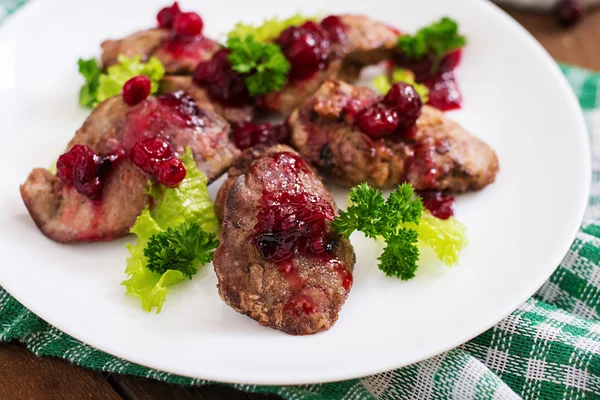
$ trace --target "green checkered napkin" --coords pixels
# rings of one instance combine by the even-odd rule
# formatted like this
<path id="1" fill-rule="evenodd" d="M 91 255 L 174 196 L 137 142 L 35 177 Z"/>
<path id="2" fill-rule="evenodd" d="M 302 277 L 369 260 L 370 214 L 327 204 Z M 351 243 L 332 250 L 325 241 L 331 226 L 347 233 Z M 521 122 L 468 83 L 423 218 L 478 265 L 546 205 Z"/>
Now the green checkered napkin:
<path id="1" fill-rule="evenodd" d="M 600 146 L 600 75 L 569 66 L 561 66 L 562 70 L 578 96 L 587 121 L 594 154 L 592 191 L 586 217 L 568 253 L 556 271 L 535 296 L 494 327 L 471 341 L 451 351 L 411 366 L 359 379 L 335 383 L 284 387 L 235 385 L 239 389 L 262 393 L 276 394 L 289 399 L 448 399 L 571 399 L 600 398 Z M 52 327 L 21 305 L 0 287 L 0 342 L 15 340 L 25 343 L 35 355 L 59 357 L 86 368 L 151 378 L 181 385 L 204 385 L 212 382 L 186 378 L 142 367 L 93 349 Z M 0 21 L 23 4 L 25 0 L 0 0 Z"/>

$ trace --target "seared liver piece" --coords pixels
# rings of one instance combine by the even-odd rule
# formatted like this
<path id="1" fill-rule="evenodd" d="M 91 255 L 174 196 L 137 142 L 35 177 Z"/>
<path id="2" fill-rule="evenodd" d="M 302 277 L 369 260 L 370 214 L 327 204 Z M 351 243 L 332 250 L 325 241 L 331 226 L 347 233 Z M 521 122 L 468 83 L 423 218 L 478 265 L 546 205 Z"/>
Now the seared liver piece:
<path id="1" fill-rule="evenodd" d="M 300 108 L 294 111 L 289 119 L 292 144 L 303 156 L 338 183 L 348 187 L 365 181 L 374 187 L 385 189 L 392 188 L 402 182 L 409 182 L 418 190 L 444 190 L 452 192 L 462 192 L 481 189 L 494 181 L 499 168 L 496 154 L 489 146 L 469 133 L 458 124 L 436 109 L 425 105 L 419 118 L 414 136 L 397 138 L 373 139 L 359 130 L 352 122 L 353 116 L 346 111 L 351 108 L 356 111 L 374 104 L 381 98 L 369 88 L 352 86 L 339 80 L 329 80 Z"/>
<path id="2" fill-rule="evenodd" d="M 126 152 L 138 141 L 159 135 L 169 141 L 173 150 L 181 154 L 190 146 L 199 169 L 205 173 L 210 182 L 220 176 L 232 163 L 239 152 L 229 140 L 230 125 L 216 113 L 198 108 L 190 97 L 181 92 L 171 95 L 149 98 L 134 106 L 126 105 L 121 96 L 112 97 L 103 102 L 93 111 L 68 145 L 68 149 L 77 144 L 86 145 L 99 155 L 111 154 L 121 149 Z M 52 239 L 61 242 L 94 241 L 110 240 L 126 235 L 149 200 L 146 193 L 148 177 L 125 157 L 107 177 L 101 201 L 93 201 L 81 194 L 74 187 L 64 185 L 58 177 L 43 169 L 34 169 L 21 187 L 22 198 L 32 217 L 42 232 Z"/>
<path id="3" fill-rule="evenodd" d="M 117 58 L 120 53 L 130 57 L 140 55 L 144 61 L 153 56 L 157 57 L 164 65 L 167 74 L 191 74 L 199 62 L 210 58 L 220 47 L 219 43 L 201 35 L 189 38 L 178 37 L 168 29 L 154 28 L 134 33 L 120 40 L 106 40 L 101 43 L 102 52 L 101 57 L 102 64 L 104 68 L 117 63 Z"/>
<path id="4" fill-rule="evenodd" d="M 264 213 L 286 214 L 286 206 L 265 209 L 265 199 L 285 192 L 292 196 L 308 192 L 315 203 L 329 209 L 332 217 L 337 211 L 334 201 L 311 167 L 305 164 L 295 151 L 285 145 L 277 145 L 270 148 L 258 147 L 246 150 L 230 171 L 229 178 L 219 192 L 217 203 L 224 217 L 219 246 L 214 255 L 213 262 L 219 283 L 218 287 L 221 298 L 235 310 L 256 320 L 263 325 L 295 335 L 309 334 L 328 329 L 335 323 L 352 283 L 352 272 L 355 259 L 353 250 L 348 240 L 342 238 L 333 231 L 329 220 L 324 221 L 323 230 L 316 233 L 324 248 L 302 242 L 304 235 L 291 229 L 285 232 L 285 236 L 261 236 Z M 295 246 L 282 256 L 281 247 L 270 248 L 271 243 L 286 243 L 296 235 L 301 236 Z M 292 216 L 293 221 L 307 220 L 298 213 Z M 306 248 L 321 249 L 316 252 Z"/>
<path id="5" fill-rule="evenodd" d="M 161 80 L 159 90 L 163 93 L 168 93 L 183 90 L 192 96 L 198 105 L 200 107 L 206 110 L 213 111 L 221 115 L 227 120 L 232 123 L 237 124 L 248 122 L 254 118 L 254 107 L 251 105 L 236 106 L 224 105 L 218 102 L 211 100 L 206 90 L 194 83 L 191 76 L 166 76 Z"/>
<path id="6" fill-rule="evenodd" d="M 373 20 L 363 15 L 344 15 L 339 17 L 340 22 L 345 26 L 339 42 L 331 42 L 328 56 L 329 62 L 327 67 L 318 71 L 306 79 L 290 81 L 280 92 L 271 93 L 263 98 L 264 105 L 267 109 L 279 112 L 286 115 L 299 106 L 310 96 L 328 79 L 337 77 L 351 82 L 357 79 L 363 67 L 376 64 L 391 57 L 391 53 L 397 42 L 398 31 L 381 22 Z"/>

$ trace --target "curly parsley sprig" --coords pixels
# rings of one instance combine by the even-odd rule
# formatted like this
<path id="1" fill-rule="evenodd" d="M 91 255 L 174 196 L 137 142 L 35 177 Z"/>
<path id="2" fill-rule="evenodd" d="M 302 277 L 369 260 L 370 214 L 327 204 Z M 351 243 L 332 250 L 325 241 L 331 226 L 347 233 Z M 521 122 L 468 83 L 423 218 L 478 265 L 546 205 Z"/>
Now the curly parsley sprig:
<path id="1" fill-rule="evenodd" d="M 177 270 L 183 273 L 186 277 L 191 278 L 198 270 L 198 266 L 206 263 L 212 260 L 213 252 L 218 245 L 219 241 L 213 233 L 207 233 L 196 223 L 187 224 L 183 223 L 174 228 L 169 228 L 165 231 L 151 236 L 144 250 L 144 254 L 148 260 L 147 267 L 152 271 L 162 274 L 169 270 Z"/>
<path id="2" fill-rule="evenodd" d="M 423 209 L 422 200 L 414 195 L 414 190 L 410 184 L 403 183 L 384 200 L 382 192 L 364 183 L 351 189 L 350 194 L 351 205 L 345 211 L 341 211 L 332 224 L 334 229 L 341 235 L 347 238 L 356 230 L 363 232 L 367 237 L 372 238 L 382 237 L 388 244 L 379 258 L 379 267 L 387 276 L 395 276 L 405 280 L 413 278 L 417 267 L 416 263 L 419 257 L 419 250 L 417 246 L 418 234 L 415 229 L 404 227 L 403 224 L 412 223 L 418 225 Z"/>
<path id="3" fill-rule="evenodd" d="M 227 46 L 231 52 L 228 58 L 234 70 L 244 76 L 244 81 L 249 93 L 253 96 L 261 95 L 280 90 L 286 82 L 288 73 L 291 67 L 281 50 L 277 45 L 270 43 L 266 43 L 255 40 L 253 36 L 250 35 L 243 38 L 237 37 L 230 37 L 227 42 Z"/>
<path id="4" fill-rule="evenodd" d="M 409 58 L 414 59 L 419 59 L 433 53 L 434 59 L 433 67 L 436 71 L 443 57 L 454 50 L 465 46 L 468 43 L 466 37 L 458 32 L 458 23 L 452 19 L 447 17 L 443 17 L 438 21 L 419 29 L 414 35 L 402 35 L 398 38 L 397 47 L 400 50 Z"/>

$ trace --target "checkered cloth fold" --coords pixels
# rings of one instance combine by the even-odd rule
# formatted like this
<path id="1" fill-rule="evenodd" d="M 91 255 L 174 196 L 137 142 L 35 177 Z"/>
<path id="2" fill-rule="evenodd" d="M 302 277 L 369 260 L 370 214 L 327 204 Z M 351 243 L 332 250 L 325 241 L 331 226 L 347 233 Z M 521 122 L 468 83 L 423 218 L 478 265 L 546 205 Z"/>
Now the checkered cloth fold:
<path id="1" fill-rule="evenodd" d="M 240 389 L 253 392 L 275 394 L 290 399 L 512 399 L 571 399 L 600 398 L 600 145 L 600 74 L 569 66 L 560 66 L 578 96 L 587 121 L 594 154 L 592 191 L 585 219 L 568 253 L 553 275 L 533 297 L 494 327 L 467 343 L 446 353 L 407 367 L 367 377 L 342 382 L 288 387 L 233 385 Z M 58 357 L 86 368 L 151 378 L 179 385 L 203 385 L 215 382 L 186 378 L 146 368 L 109 355 L 84 344 L 49 325 L 28 310 L 0 287 L 0 342 L 21 341 L 36 355 Z M 0 0 L 0 20 L 15 11 L 26 0 Z"/>

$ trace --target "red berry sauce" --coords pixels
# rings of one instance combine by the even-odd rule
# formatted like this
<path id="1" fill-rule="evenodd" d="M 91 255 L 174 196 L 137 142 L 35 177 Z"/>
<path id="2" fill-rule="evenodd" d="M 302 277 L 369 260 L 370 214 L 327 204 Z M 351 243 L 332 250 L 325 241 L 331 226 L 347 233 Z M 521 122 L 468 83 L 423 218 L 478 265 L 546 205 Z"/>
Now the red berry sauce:
<path id="1" fill-rule="evenodd" d="M 172 93 L 164 94 L 157 97 L 150 97 L 145 101 L 130 110 L 127 116 L 122 142 L 124 148 L 129 149 L 137 142 L 162 135 L 169 136 L 175 135 L 184 128 L 192 128 L 204 126 L 203 114 L 192 97 L 183 91 L 179 91 Z"/>
<path id="2" fill-rule="evenodd" d="M 132 78 L 125 83 L 123 87 L 122 93 L 125 103 L 132 106 L 137 104 L 141 102 L 146 99 L 149 95 L 151 91 L 151 82 L 148 77 L 143 75 L 139 75 Z"/>
<path id="3" fill-rule="evenodd" d="M 258 145 L 269 145 L 269 146 L 281 143 L 289 144 L 289 128 L 287 124 L 288 123 L 272 125 L 269 123 L 257 124 L 251 122 L 238 125 L 233 129 L 233 143 L 240 149 L 244 149 Z"/>
<path id="4" fill-rule="evenodd" d="M 454 215 L 453 207 L 455 198 L 443 192 L 437 191 L 427 191 L 419 193 L 422 199 L 423 204 L 425 208 L 431 212 L 435 216 L 443 220 L 447 220 L 449 218 Z"/>
<path id="5" fill-rule="evenodd" d="M 340 18 L 336 16 L 329 16 L 319 24 L 309 20 L 300 26 L 286 28 L 275 41 L 281 48 L 283 53 L 291 64 L 291 69 L 289 73 L 289 79 L 292 81 L 298 81 L 308 79 L 319 70 L 326 69 L 335 56 L 331 50 L 331 44 L 340 42 L 344 40 L 346 27 L 342 22 Z"/>
<path id="6" fill-rule="evenodd" d="M 175 58 L 179 60 L 186 58 L 192 59 L 197 62 L 201 60 L 207 52 L 211 52 L 216 45 L 212 40 L 205 38 L 202 34 L 204 25 L 201 17 L 196 12 L 182 12 L 179 7 L 176 1 L 172 6 L 161 9 L 157 15 L 158 27 L 171 30 L 171 34 L 162 48 L 163 48 Z"/>
<path id="7" fill-rule="evenodd" d="M 288 260 L 297 252 L 304 254 L 320 254 L 326 250 L 326 244 L 323 236 L 326 220 L 333 221 L 334 216 L 332 207 L 329 203 L 317 196 L 306 192 L 294 194 L 287 192 L 263 192 L 261 210 L 257 217 L 258 221 L 255 227 L 254 243 L 264 259 L 276 262 Z"/>
<path id="8" fill-rule="evenodd" d="M 441 110 L 446 111 L 460 108 L 462 100 L 461 94 L 457 84 L 454 71 L 460 62 L 462 54 L 462 50 L 458 49 L 448 54 L 441 60 L 436 72 L 434 69 L 433 58 L 428 56 L 417 60 L 409 59 L 402 53 L 397 53 L 395 57 L 395 64 L 400 67 L 411 70 L 415 75 L 415 80 L 426 85 L 429 89 L 429 100 L 428 104 Z"/>
<path id="9" fill-rule="evenodd" d="M 159 28 L 171 29 L 175 20 L 175 16 L 181 12 L 177 2 L 174 2 L 171 6 L 161 9 L 157 15 L 157 20 Z"/>
<path id="10" fill-rule="evenodd" d="M 253 238 L 253 243 L 264 259 L 276 263 L 279 271 L 287 280 L 291 296 L 285 306 L 285 312 L 311 314 L 317 309 L 312 288 L 307 288 L 305 279 L 301 277 L 300 272 L 294 264 L 294 257 L 300 255 L 321 261 L 340 277 L 342 286 L 347 292 L 352 284 L 352 276 L 343 263 L 333 255 L 337 237 L 332 233 L 327 233 L 327 223 L 334 220 L 334 211 L 332 205 L 321 197 L 307 191 L 299 176 L 300 173 L 308 174 L 312 173 L 303 160 L 296 155 L 288 152 L 282 152 L 270 157 L 269 171 L 273 171 L 273 175 L 263 177 L 263 190 Z"/>
<path id="11" fill-rule="evenodd" d="M 203 20 L 197 13 L 193 12 L 180 12 L 175 14 L 172 28 L 178 35 L 193 36 L 200 35 L 203 30 Z"/>
<path id="12" fill-rule="evenodd" d="M 422 102 L 420 97 L 412 86 L 402 82 L 398 82 L 393 85 L 385 97 L 376 103 L 359 111 L 354 118 L 354 122 L 358 128 L 372 138 L 375 139 L 392 136 L 402 137 L 407 135 L 414 127 L 417 120 L 421 113 L 422 106 Z"/>
<path id="13" fill-rule="evenodd" d="M 130 160 L 143 171 L 148 174 L 157 178 L 159 182 L 167 186 L 172 187 L 176 186 L 185 178 L 186 174 L 185 168 L 179 159 L 174 154 L 168 141 L 159 137 L 155 137 L 138 142 L 133 145 L 130 151 L 129 156 Z"/>
<path id="14" fill-rule="evenodd" d="M 213 100 L 225 105 L 236 106 L 242 106 L 250 103 L 250 96 L 247 90 L 242 76 L 233 70 L 228 59 L 230 51 L 226 49 L 221 49 L 209 60 L 199 63 L 193 75 L 194 82 L 205 89 Z"/>
<path id="15" fill-rule="evenodd" d="M 120 151 L 108 155 L 100 156 L 87 146 L 83 145 L 74 145 L 68 152 L 60 156 L 57 162 L 57 175 L 65 185 L 71 185 L 75 187 L 78 192 L 95 201 L 100 201 L 102 198 L 102 193 L 105 181 L 108 175 L 123 158 L 124 152 Z"/>

